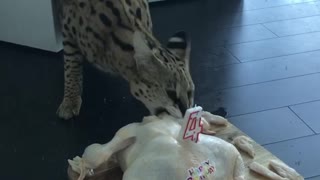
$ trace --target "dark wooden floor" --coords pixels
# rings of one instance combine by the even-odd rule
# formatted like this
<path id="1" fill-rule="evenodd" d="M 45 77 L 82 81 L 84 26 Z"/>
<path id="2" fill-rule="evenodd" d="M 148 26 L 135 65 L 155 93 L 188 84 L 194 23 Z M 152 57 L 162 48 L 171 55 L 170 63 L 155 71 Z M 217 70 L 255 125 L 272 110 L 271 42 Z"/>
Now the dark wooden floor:
<path id="1" fill-rule="evenodd" d="M 281 159 L 294 168 L 306 178 L 314 180 L 320 180 L 320 58 L 320 1 L 312 0 L 193 0 L 181 1 L 155 4 L 151 8 L 156 36 L 163 42 L 173 33 L 178 30 L 186 30 L 192 37 L 193 48 L 192 55 L 192 73 L 197 89 L 195 102 L 209 111 L 223 106 L 228 113 L 228 118 L 237 126 Z M 0 42 L 0 108 L 0 151 L 2 155 L 0 167 L 0 179 L 16 180 L 21 179 L 46 179 L 51 180 L 66 179 L 67 159 L 81 154 L 85 147 L 94 142 L 105 143 L 112 137 L 116 130 L 128 123 L 140 120 L 147 112 L 142 105 L 130 96 L 127 84 L 122 80 L 101 73 L 90 66 L 86 66 L 84 84 L 83 105 L 80 117 L 67 123 L 56 118 L 55 112 L 61 100 L 63 87 L 63 67 L 61 54 L 50 53 Z"/>

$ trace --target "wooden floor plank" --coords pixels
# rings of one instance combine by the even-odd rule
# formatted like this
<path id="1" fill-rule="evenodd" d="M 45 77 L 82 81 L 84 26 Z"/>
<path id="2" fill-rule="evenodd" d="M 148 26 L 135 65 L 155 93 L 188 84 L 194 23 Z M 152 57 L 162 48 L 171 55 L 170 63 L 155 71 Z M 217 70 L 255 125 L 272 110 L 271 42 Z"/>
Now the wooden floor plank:
<path id="1" fill-rule="evenodd" d="M 320 49 L 320 32 L 311 33 L 291 36 L 284 37 L 253 42 L 244 43 L 233 45 L 227 46 L 230 52 L 237 57 L 240 61 L 244 62 L 263 59 L 275 57 L 288 55 L 318 50 Z"/>
<path id="2" fill-rule="evenodd" d="M 218 91 L 213 91 L 214 83 L 210 84 L 205 88 L 197 90 L 197 96 L 195 101 L 197 104 L 202 106 L 206 109 L 216 109 L 220 107 L 225 107 L 229 116 L 233 116 L 273 109 L 316 100 L 320 100 L 320 82 L 319 84 L 320 74 L 310 75 L 287 79 L 252 85 L 234 88 Z"/>
<path id="3" fill-rule="evenodd" d="M 301 137 L 310 135 L 314 135 L 313 131 L 287 107 L 282 108 L 255 113 L 238 116 L 233 117 L 229 118 L 230 122 L 248 135 L 258 143 L 262 145 L 267 144 L 288 140 Z M 284 128 L 274 128 L 276 127 L 286 127 Z"/>
<path id="4" fill-rule="evenodd" d="M 202 34 L 199 34 L 198 37 L 201 36 L 206 36 L 208 42 L 207 47 L 221 46 L 226 45 L 232 44 L 239 43 L 254 41 L 266 39 L 276 38 L 277 36 L 263 26 L 259 24 L 257 25 L 253 25 L 245 26 L 230 28 L 225 28 L 214 32 L 209 39 L 206 33 Z"/>
<path id="5" fill-rule="evenodd" d="M 320 16 L 311 16 L 313 17 L 309 17 L 294 19 L 286 20 L 282 21 L 278 21 L 269 23 L 265 23 L 264 26 L 265 26 L 274 33 L 279 36 L 284 36 L 300 34 L 314 32 L 320 31 Z"/>
<path id="6" fill-rule="evenodd" d="M 320 101 L 313 101 L 315 102 L 305 103 L 301 104 L 292 106 L 290 108 L 309 126 L 317 133 L 319 134 L 320 132 L 320 123 L 319 119 L 320 115 L 320 111 L 318 111 L 320 108 Z"/>
<path id="7" fill-rule="evenodd" d="M 201 89 L 210 87 L 210 90 L 215 90 L 231 88 L 265 82 L 288 78 L 311 74 L 320 72 L 320 62 L 318 57 L 320 57 L 320 51 L 314 51 L 310 52 L 292 55 L 273 58 L 268 59 L 260 61 L 254 61 L 250 62 L 242 63 L 216 68 L 217 62 L 227 62 L 226 59 L 220 56 L 215 59 L 210 59 L 203 58 L 204 61 L 197 62 L 197 66 L 193 66 L 192 69 L 198 76 L 194 77 L 195 81 L 197 81 L 197 88 Z M 206 56 L 208 58 L 211 56 Z"/>
<path id="8" fill-rule="evenodd" d="M 320 15 L 320 10 L 318 7 L 318 2 L 308 2 L 310 3 L 295 4 L 286 6 L 282 6 L 256 10 L 239 12 L 235 13 L 226 13 L 228 14 L 221 13 L 214 16 L 215 12 L 210 12 L 209 9 L 203 9 L 204 12 L 207 12 L 207 15 L 212 14 L 209 18 L 214 26 L 222 28 L 225 27 L 232 27 L 249 25 L 265 23 L 284 20 L 299 18 Z"/>
<path id="9" fill-rule="evenodd" d="M 256 9 L 269 8 L 273 7 L 289 5 L 302 3 L 318 1 L 316 0 L 293 0 L 295 1 L 289 0 L 267 0 L 269 1 L 263 0 L 248 0 L 243 3 L 243 9 L 246 10 L 252 10 Z"/>
<path id="10" fill-rule="evenodd" d="M 312 136 L 299 138 L 292 140 L 263 146 L 268 150 L 285 162 L 290 166 L 295 169 L 302 174 L 305 178 L 316 176 L 320 174 L 320 170 L 319 166 L 320 158 L 319 153 L 320 149 L 320 145 L 319 143 L 320 139 L 320 135 L 316 135 Z"/>

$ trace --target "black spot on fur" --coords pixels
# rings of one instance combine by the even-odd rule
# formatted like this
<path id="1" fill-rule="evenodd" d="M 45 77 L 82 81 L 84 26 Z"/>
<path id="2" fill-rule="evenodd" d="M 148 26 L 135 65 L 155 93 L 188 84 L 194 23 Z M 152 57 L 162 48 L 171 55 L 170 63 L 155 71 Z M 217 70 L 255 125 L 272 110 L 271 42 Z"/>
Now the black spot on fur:
<path id="1" fill-rule="evenodd" d="M 126 0 L 126 2 L 130 7 L 132 5 L 131 0 Z"/>
<path id="2" fill-rule="evenodd" d="M 175 71 L 173 74 L 173 77 L 177 77 L 177 73 Z"/>
<path id="3" fill-rule="evenodd" d="M 120 13 L 119 9 L 115 8 L 112 2 L 111 1 L 107 1 L 106 4 L 107 7 L 111 9 L 113 14 L 118 18 L 120 18 Z"/>
<path id="4" fill-rule="evenodd" d="M 142 9 L 138 8 L 136 10 L 136 15 L 140 21 L 142 19 L 141 10 Z"/>
<path id="5" fill-rule="evenodd" d="M 87 51 L 84 51 L 83 54 L 85 57 L 88 57 L 88 55 Z"/>
<path id="6" fill-rule="evenodd" d="M 76 34 L 76 30 L 74 26 L 72 26 L 72 31 L 75 36 Z"/>
<path id="7" fill-rule="evenodd" d="M 86 4 L 84 2 L 80 2 L 79 5 L 81 8 L 84 8 Z"/>
<path id="8" fill-rule="evenodd" d="M 130 14 L 134 16 L 134 13 L 132 9 L 129 10 Z"/>
<path id="9" fill-rule="evenodd" d="M 99 40 L 100 40 L 102 44 L 106 44 L 105 43 L 104 39 L 98 34 L 99 33 L 93 32 L 94 37 Z"/>
<path id="10" fill-rule="evenodd" d="M 73 37 L 73 33 L 72 35 L 69 31 L 68 35 L 69 37 Z"/>
<path id="11" fill-rule="evenodd" d="M 96 13 L 96 11 L 94 7 L 92 6 L 90 6 L 91 12 L 90 10 L 91 15 L 95 15 Z"/>
<path id="12" fill-rule="evenodd" d="M 105 3 L 107 7 L 112 8 L 114 7 L 113 3 L 110 1 L 106 1 Z"/>
<path id="13" fill-rule="evenodd" d="M 64 54 L 65 56 L 69 56 L 80 55 L 81 54 L 80 51 L 76 51 L 72 52 L 68 53 L 70 52 L 65 52 L 64 50 Z"/>
<path id="14" fill-rule="evenodd" d="M 71 23 L 71 19 L 70 16 L 67 20 L 67 24 L 70 24 Z"/>
<path id="15" fill-rule="evenodd" d="M 63 45 L 65 46 L 69 46 L 73 48 L 77 48 L 78 47 L 74 44 L 68 41 L 63 41 Z"/>
<path id="16" fill-rule="evenodd" d="M 139 93 L 135 92 L 135 94 L 134 92 L 135 96 L 140 97 Z"/>
<path id="17" fill-rule="evenodd" d="M 72 67 L 77 68 L 79 68 L 83 65 L 80 63 L 74 63 L 74 66 Z M 85 57 L 86 55 L 86 51 L 84 51 Z"/>
<path id="18" fill-rule="evenodd" d="M 103 24 L 109 27 L 112 25 L 112 22 L 105 14 L 101 13 L 100 12 L 99 17 L 100 19 Z"/>
<path id="19" fill-rule="evenodd" d="M 86 47 L 86 44 L 81 40 L 80 39 L 80 44 L 84 47 Z"/>
<path id="20" fill-rule="evenodd" d="M 140 94 L 144 95 L 143 94 L 145 93 L 141 90 L 143 89 L 139 89 Z"/>
<path id="21" fill-rule="evenodd" d="M 118 8 L 114 7 L 114 4 L 110 1 L 106 1 L 106 3 L 105 3 L 108 8 L 110 8 L 114 16 L 116 16 L 117 20 L 117 22 L 118 26 L 119 26 L 130 31 L 134 31 L 131 28 L 123 24 L 121 17 L 121 14 Z"/>
<path id="22" fill-rule="evenodd" d="M 82 26 L 83 24 L 83 19 L 80 15 L 79 20 L 79 25 Z"/>
<path id="23" fill-rule="evenodd" d="M 104 40 L 98 33 L 94 32 L 92 28 L 88 26 L 85 28 L 86 32 L 94 33 L 93 34 L 93 36 L 103 44 L 105 44 L 105 41 Z M 90 45 L 89 47 L 91 47 Z"/>
<path id="24" fill-rule="evenodd" d="M 112 32 L 110 33 L 113 40 L 116 45 L 117 43 L 118 47 L 119 45 L 121 49 L 125 51 L 133 51 L 134 49 L 132 45 L 130 44 L 128 44 L 122 41 Z"/>
<path id="25" fill-rule="evenodd" d="M 69 31 L 69 28 L 67 24 L 64 24 L 64 29 L 67 31 Z"/>
<path id="26" fill-rule="evenodd" d="M 93 31 L 91 27 L 88 26 L 85 28 L 86 32 L 92 32 Z"/>

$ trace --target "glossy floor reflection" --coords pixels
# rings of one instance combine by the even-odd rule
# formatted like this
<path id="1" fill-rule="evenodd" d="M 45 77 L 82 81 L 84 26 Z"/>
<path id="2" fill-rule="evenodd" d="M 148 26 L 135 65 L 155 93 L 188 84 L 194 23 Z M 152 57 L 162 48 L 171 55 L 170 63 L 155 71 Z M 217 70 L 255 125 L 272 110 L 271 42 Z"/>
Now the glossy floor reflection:
<path id="1" fill-rule="evenodd" d="M 320 179 L 319 157 L 320 145 L 319 129 L 320 75 L 320 62 L 318 58 L 320 54 L 319 32 L 320 2 L 316 0 L 228 0 L 191 0 L 185 1 L 179 0 L 172 2 L 156 3 L 151 6 L 155 34 L 163 43 L 175 31 L 184 30 L 191 34 L 192 40 L 192 73 L 196 86 L 196 103 L 208 110 L 226 114 L 221 108 L 225 108 L 229 120 L 288 164 L 296 169 L 306 178 L 314 180 Z M 0 83 L 0 120 L 0 150 L 2 158 L 0 178 L 13 180 L 24 179 L 36 180 L 45 179 L 51 180 L 66 179 L 67 159 L 81 154 L 86 146 L 94 142 L 105 143 L 111 138 L 117 129 L 133 121 L 140 121 L 143 116 L 149 114 L 140 102 L 136 101 L 129 93 L 128 85 L 122 80 L 104 74 L 89 65 L 85 66 L 83 104 L 80 117 L 70 121 L 60 121 L 55 114 L 63 93 L 63 67 L 61 55 L 4 43 L 0 43 Z"/>

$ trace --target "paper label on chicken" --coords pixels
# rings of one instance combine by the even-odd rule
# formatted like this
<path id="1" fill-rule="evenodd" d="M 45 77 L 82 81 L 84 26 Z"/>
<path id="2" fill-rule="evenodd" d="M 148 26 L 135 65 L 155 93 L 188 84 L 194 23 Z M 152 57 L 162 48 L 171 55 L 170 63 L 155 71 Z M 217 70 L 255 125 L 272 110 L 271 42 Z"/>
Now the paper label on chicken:
<path id="1" fill-rule="evenodd" d="M 215 168 L 215 166 L 208 160 L 207 160 L 203 162 L 197 167 L 195 167 L 188 169 L 188 178 L 187 176 L 186 180 L 201 180 L 208 179 L 208 177 L 216 171 Z"/>
<path id="2" fill-rule="evenodd" d="M 183 130 L 183 134 L 182 139 L 185 140 L 189 140 L 196 143 L 199 141 L 199 135 L 202 131 L 203 130 L 203 126 L 201 121 L 202 111 L 202 107 L 198 106 L 193 108 L 188 109 L 185 115 L 184 119 L 184 123 L 182 127 L 184 128 Z"/>

